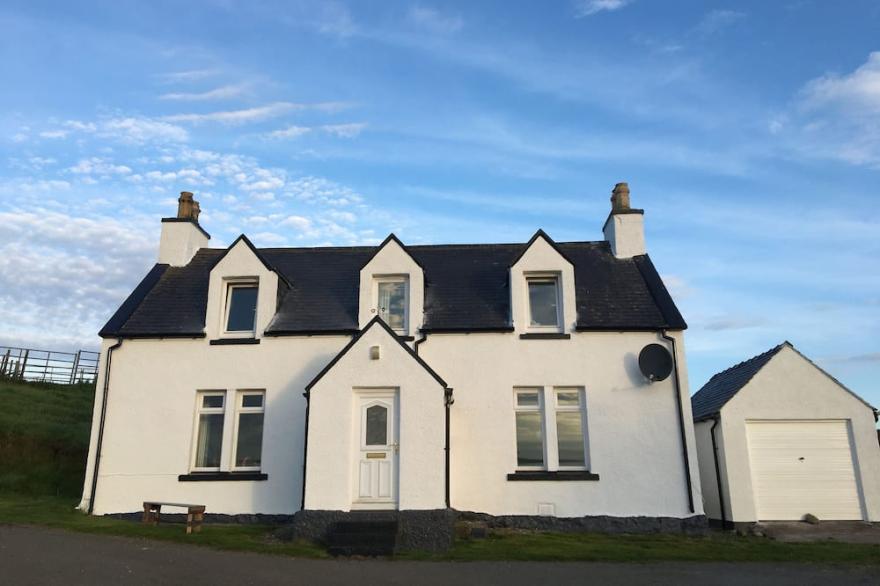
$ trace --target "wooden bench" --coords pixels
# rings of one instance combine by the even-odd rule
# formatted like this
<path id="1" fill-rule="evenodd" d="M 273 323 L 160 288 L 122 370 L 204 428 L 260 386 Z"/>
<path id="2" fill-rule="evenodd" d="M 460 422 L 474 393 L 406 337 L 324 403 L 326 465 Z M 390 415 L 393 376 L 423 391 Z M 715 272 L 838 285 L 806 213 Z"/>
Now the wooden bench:
<path id="1" fill-rule="evenodd" d="M 188 534 L 200 532 L 202 523 L 204 519 L 205 507 L 204 505 L 151 501 L 143 501 L 143 514 L 142 523 L 153 525 L 158 525 L 160 518 L 161 508 L 164 506 L 168 507 L 187 508 L 187 512 L 186 533 Z"/>

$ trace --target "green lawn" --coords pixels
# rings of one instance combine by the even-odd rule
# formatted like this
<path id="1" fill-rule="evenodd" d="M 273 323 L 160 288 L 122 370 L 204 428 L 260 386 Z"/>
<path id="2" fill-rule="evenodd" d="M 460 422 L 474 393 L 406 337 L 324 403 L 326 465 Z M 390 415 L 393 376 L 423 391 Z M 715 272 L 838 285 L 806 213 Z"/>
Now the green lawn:
<path id="1" fill-rule="evenodd" d="M 75 510 L 82 486 L 87 449 L 94 389 L 88 385 L 62 386 L 0 381 L 0 524 L 32 524 L 80 532 L 154 539 L 223 549 L 316 558 L 326 557 L 324 550 L 314 544 L 280 542 L 272 537 L 277 526 L 205 524 L 200 534 L 186 535 L 181 524 L 164 524 L 154 527 L 135 522 L 87 516 Z M 835 543 L 787 544 L 766 539 L 714 533 L 706 537 L 664 535 L 546 534 L 507 531 L 494 533 L 482 540 L 458 540 L 450 552 L 440 555 L 413 553 L 397 556 L 402 559 L 420 559 L 464 561 L 489 560 L 599 561 L 643 562 L 652 561 L 745 561 L 880 564 L 880 546 Z"/>

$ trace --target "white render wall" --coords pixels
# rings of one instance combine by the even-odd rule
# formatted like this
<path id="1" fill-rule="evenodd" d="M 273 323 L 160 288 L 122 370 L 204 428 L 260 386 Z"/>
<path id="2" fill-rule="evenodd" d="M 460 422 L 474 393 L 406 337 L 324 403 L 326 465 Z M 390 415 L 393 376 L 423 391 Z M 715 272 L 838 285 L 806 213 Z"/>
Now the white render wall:
<path id="1" fill-rule="evenodd" d="M 397 412 L 399 424 L 398 487 L 399 509 L 404 510 L 445 508 L 445 388 L 377 323 L 367 331 L 358 341 L 311 390 L 309 425 L 309 449 L 305 505 L 307 509 L 328 510 L 350 510 L 353 498 L 354 476 L 353 456 L 357 437 L 360 432 L 360 418 L 353 419 L 355 408 L 355 389 L 397 389 Z M 369 355 L 370 346 L 380 347 L 380 359 L 372 360 Z"/>
<path id="2" fill-rule="evenodd" d="M 703 512 L 681 333 L 677 333 L 683 401 L 696 512 L 688 511 L 673 378 L 650 385 L 638 372 L 637 354 L 646 343 L 666 343 L 655 333 L 589 333 L 573 333 L 570 340 L 520 340 L 517 334 L 431 334 L 418 352 L 455 391 L 451 415 L 451 496 L 453 508 L 499 514 L 538 514 L 538 504 L 554 504 L 556 516 L 609 515 L 686 517 Z M 292 513 L 300 508 L 305 408 L 304 387 L 351 339 L 345 336 L 263 338 L 258 345 L 210 346 L 207 340 L 128 340 L 114 353 L 110 395 L 95 513 L 137 512 L 145 499 L 206 503 L 209 513 Z M 601 476 L 599 481 L 506 481 L 506 476 L 517 468 L 512 388 L 519 386 L 580 386 L 586 390 L 590 469 Z M 263 469 L 269 476 L 268 481 L 178 482 L 177 476 L 190 471 L 196 390 L 266 389 L 266 406 Z M 417 431 L 435 439 L 445 425 L 441 387 L 391 340 L 378 342 L 384 349 L 377 376 L 359 373 L 357 364 L 330 372 L 313 391 L 310 461 L 322 462 L 321 450 L 329 445 L 332 434 L 350 434 L 350 406 L 334 404 L 350 394 L 352 385 L 401 387 L 401 436 Z M 434 446 L 411 458 L 402 440 L 400 508 L 435 508 L 443 506 L 443 459 Z M 340 508 L 350 497 L 348 483 L 332 476 L 337 470 L 327 458 L 326 479 L 309 469 L 308 508 Z M 91 460 L 85 484 L 84 506 L 90 491 Z M 226 419 L 226 444 L 231 443 L 232 419 Z M 231 445 L 224 452 L 224 465 L 229 469 Z M 93 426 L 92 454 L 98 421 Z M 350 460 L 339 464 L 348 473 Z M 100 379 L 96 415 L 100 412 Z M 409 401 L 424 396 L 425 403 Z"/>
<path id="3" fill-rule="evenodd" d="M 727 520 L 738 523 L 753 523 L 757 520 L 745 423 L 749 420 L 778 420 L 841 419 L 850 421 L 854 446 L 854 456 L 864 512 L 870 522 L 880 521 L 880 449 L 872 410 L 795 351 L 789 347 L 784 347 L 721 410 L 721 432 L 718 436 L 719 449 L 723 452 L 722 467 L 723 496 L 728 510 Z M 703 490 L 708 495 L 711 491 L 703 476 Z M 701 456 L 712 451 L 704 445 L 699 450 Z M 704 444 L 709 439 L 708 435 L 699 434 L 699 441 Z M 716 505 L 710 517 L 718 518 Z"/>
<path id="4" fill-rule="evenodd" d="M 174 266 L 185 266 L 200 248 L 207 247 L 209 239 L 192 221 L 167 221 L 162 223 L 158 258 L 157 262 Z"/>

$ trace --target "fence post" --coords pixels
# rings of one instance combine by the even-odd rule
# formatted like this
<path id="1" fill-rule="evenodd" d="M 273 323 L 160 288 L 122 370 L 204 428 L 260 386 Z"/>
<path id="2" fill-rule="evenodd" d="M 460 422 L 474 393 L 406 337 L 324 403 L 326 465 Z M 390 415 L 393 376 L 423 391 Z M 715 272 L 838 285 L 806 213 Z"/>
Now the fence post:
<path id="1" fill-rule="evenodd" d="M 70 380 L 70 384 L 74 384 L 76 382 L 76 378 L 77 370 L 79 365 L 80 357 L 81 350 L 78 350 L 75 355 L 73 365 L 71 369 Z"/>
<path id="2" fill-rule="evenodd" d="M 8 348 L 4 356 L 3 354 L 2 362 L 0 362 L 0 377 L 5 376 L 6 374 L 6 369 L 9 362 L 10 354 L 11 350 Z"/>
<path id="3" fill-rule="evenodd" d="M 29 354 L 29 350 L 25 350 L 24 354 L 19 363 L 20 368 L 19 379 L 24 381 L 25 375 L 25 371 Z"/>

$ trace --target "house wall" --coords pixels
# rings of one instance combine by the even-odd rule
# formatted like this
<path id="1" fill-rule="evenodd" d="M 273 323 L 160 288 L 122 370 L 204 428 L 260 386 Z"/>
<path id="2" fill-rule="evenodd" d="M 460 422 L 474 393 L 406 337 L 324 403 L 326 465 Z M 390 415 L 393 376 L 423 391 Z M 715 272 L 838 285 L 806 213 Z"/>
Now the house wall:
<path id="1" fill-rule="evenodd" d="M 791 348 L 785 347 L 733 398 L 721 409 L 721 426 L 723 430 L 723 445 L 726 461 L 725 497 L 728 498 L 732 522 L 755 522 L 757 519 L 746 434 L 746 420 L 841 419 L 850 420 L 857 476 L 859 480 L 864 513 L 869 521 L 880 521 L 880 449 L 878 449 L 876 427 L 871 409 Z"/>
<path id="2" fill-rule="evenodd" d="M 673 377 L 649 385 L 637 368 L 638 353 L 647 343 L 666 343 L 655 333 L 572 333 L 570 340 L 522 340 L 515 334 L 436 334 L 419 346 L 419 355 L 455 389 L 455 403 L 451 408 L 451 496 L 453 508 L 497 514 L 538 515 L 538 504 L 553 504 L 559 517 L 591 515 L 688 517 L 703 512 L 681 332 L 676 334 L 695 512 L 689 512 Z M 205 503 L 211 513 L 294 513 L 301 503 L 305 408 L 304 387 L 351 339 L 345 336 L 262 338 L 260 345 L 210 346 L 207 340 L 128 340 L 114 353 L 107 421 L 95 513 L 138 512 L 144 499 Z M 335 442 L 349 442 L 351 409 L 336 405 L 350 400 L 352 385 L 400 387 L 401 455 L 400 508 L 442 508 L 444 457 L 434 442 L 445 424 L 442 392 L 435 381 L 409 357 L 395 358 L 395 342 L 387 339 L 373 375 L 354 361 L 349 367 L 340 361 L 313 391 L 309 465 L 323 466 L 324 482 L 312 485 L 322 475 L 309 471 L 306 505 L 311 508 L 339 508 L 350 501 L 349 482 L 337 475 L 350 472 L 349 461 L 339 465 L 327 452 Z M 517 469 L 513 389 L 518 386 L 580 386 L 586 390 L 590 469 L 601 476 L 599 481 L 508 481 L 505 476 Z M 266 389 L 263 465 L 268 481 L 179 482 L 177 476 L 190 471 L 196 390 Z M 232 420 L 227 417 L 224 467 L 231 464 Z M 409 454 L 403 438 L 422 434 L 420 452 Z M 102 382 L 100 378 L 91 454 L 93 458 Z M 84 490 L 84 507 L 90 495 L 91 460 Z"/>
<path id="3" fill-rule="evenodd" d="M 457 509 L 500 514 L 537 515 L 539 504 L 553 504 L 558 517 L 593 515 L 686 517 L 702 513 L 699 479 L 688 395 L 688 384 L 683 345 L 679 347 L 681 385 L 696 513 L 689 512 L 673 377 L 650 385 L 638 370 L 637 353 L 648 343 L 663 342 L 656 333 L 573 333 L 570 340 L 522 340 L 511 334 L 433 335 L 420 347 L 419 353 L 455 390 L 455 403 L 451 409 L 452 506 Z M 586 391 L 590 470 L 601 477 L 598 481 L 507 481 L 506 476 L 516 470 L 514 386 L 583 386 Z M 683 343 L 681 333 L 674 333 L 679 344 Z"/>
<path id="4" fill-rule="evenodd" d="M 248 513 L 289 514 L 298 510 L 301 502 L 305 405 L 303 388 L 351 339 L 346 336 L 317 336 L 311 337 L 263 338 L 258 345 L 211 346 L 206 339 L 127 340 L 113 354 L 109 397 L 95 510 L 97 514 L 140 511 L 144 500 L 204 503 L 210 513 Z M 227 405 L 231 407 L 235 389 L 266 389 L 262 468 L 269 476 L 267 481 L 180 482 L 177 475 L 189 473 L 191 465 L 196 391 L 227 389 Z M 99 377 L 88 469 L 81 508 L 88 507 L 103 380 Z M 224 431 L 223 469 L 229 470 L 232 462 L 232 412 L 228 408 Z"/>
<path id="5" fill-rule="evenodd" d="M 724 467 L 722 428 L 720 424 L 716 427 L 715 432 L 717 449 L 717 454 L 713 454 L 712 435 L 713 419 L 694 424 L 697 451 L 699 467 L 699 475 L 705 513 L 708 518 L 718 520 L 722 518 L 719 500 L 718 485 L 715 466 L 715 456 L 719 460 L 719 470 L 722 480 L 722 486 L 726 487 L 725 481 L 726 471 Z M 729 520 L 729 500 L 724 493 L 722 497 L 725 504 L 725 511 L 728 515 L 725 519 Z"/>
<path id="6" fill-rule="evenodd" d="M 329 372 L 310 391 L 309 448 L 305 505 L 307 509 L 350 511 L 353 498 L 354 476 L 353 455 L 360 428 L 359 418 L 355 419 L 355 388 L 396 388 L 398 393 L 399 448 L 398 461 L 399 509 L 404 510 L 445 508 L 445 402 L 444 387 L 435 379 L 380 326 L 371 327 Z M 380 359 L 370 360 L 369 349 L 375 345 L 380 346 Z"/>

